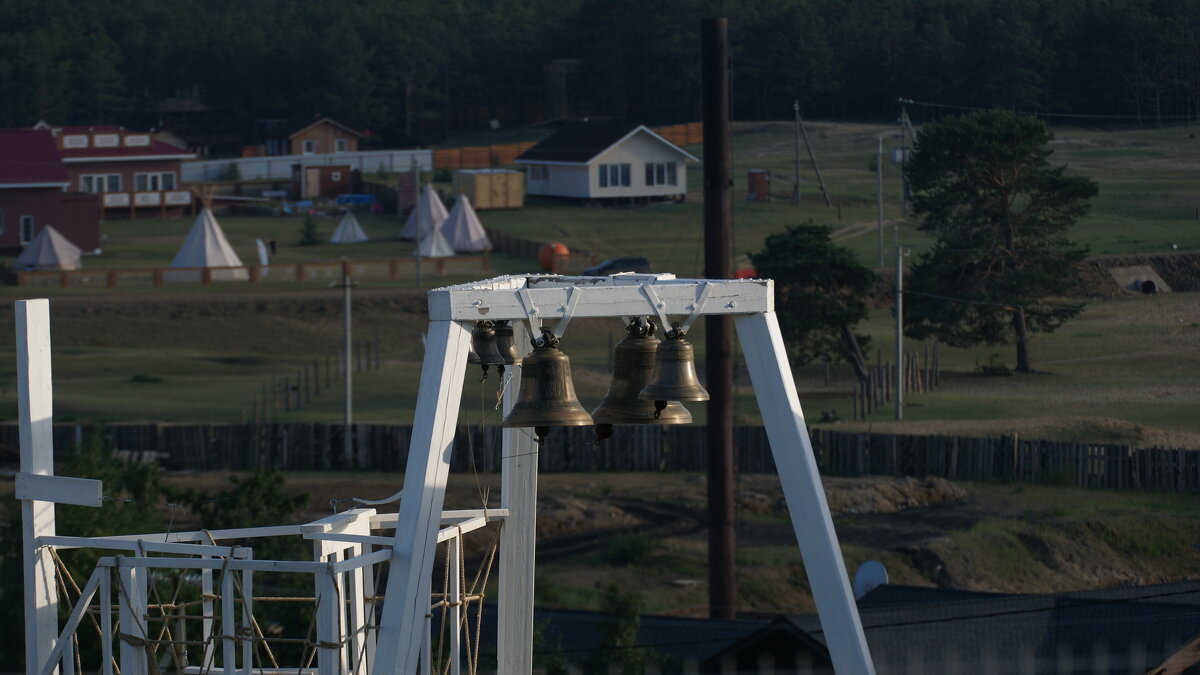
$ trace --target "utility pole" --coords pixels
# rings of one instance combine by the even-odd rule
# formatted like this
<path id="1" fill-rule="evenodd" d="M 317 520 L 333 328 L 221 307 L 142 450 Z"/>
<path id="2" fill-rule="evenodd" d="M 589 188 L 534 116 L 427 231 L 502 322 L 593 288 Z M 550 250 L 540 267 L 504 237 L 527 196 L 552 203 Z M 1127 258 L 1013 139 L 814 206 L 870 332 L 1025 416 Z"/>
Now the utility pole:
<path id="1" fill-rule="evenodd" d="M 737 606 L 734 551 L 733 408 L 733 346 L 732 323 L 727 316 L 708 316 L 706 320 L 706 368 L 711 399 L 708 405 L 707 444 L 708 451 L 709 599 L 711 618 L 734 619 Z M 704 277 L 714 279 L 733 278 L 732 248 L 729 55 L 726 17 L 702 20 L 703 113 L 705 261 Z M 796 182 L 793 197 L 798 202 L 798 186 Z"/>
<path id="2" fill-rule="evenodd" d="M 797 121 L 816 177 L 824 200 L 827 207 L 831 207 L 832 204 L 825 185 L 811 144 L 802 120 L 797 109 Z"/>
<path id="3" fill-rule="evenodd" d="M 901 169 L 902 183 L 902 216 L 907 218 L 908 214 L 908 206 L 909 186 L 906 174 L 904 169 L 907 158 L 908 150 L 906 134 L 906 130 L 911 128 L 906 110 L 906 105 L 914 102 L 909 99 L 899 98 L 898 102 L 901 108 L 899 121 L 900 127 L 900 150 L 901 152 L 899 164 Z"/>
<path id="4" fill-rule="evenodd" d="M 883 222 L 883 187 L 882 168 L 884 160 L 884 140 L 881 134 L 878 141 L 876 176 L 877 180 L 877 220 L 878 242 L 878 265 L 881 269 L 884 265 Z"/>
<path id="5" fill-rule="evenodd" d="M 800 153 L 800 110 L 799 101 L 795 100 L 793 105 L 794 111 L 794 175 L 792 195 L 792 206 L 800 206 L 800 166 L 801 162 Z"/>
<path id="6" fill-rule="evenodd" d="M 412 159 L 413 183 L 414 188 L 413 210 L 414 208 L 413 216 L 416 229 L 415 270 L 417 289 L 421 287 L 422 280 L 421 275 L 421 247 L 423 235 L 420 218 L 421 214 L 420 210 L 420 197 L 421 193 L 420 184 L 420 174 L 419 167 L 415 154 Z"/>
<path id="7" fill-rule="evenodd" d="M 895 419 L 899 421 L 903 419 L 903 396 L 904 392 L 903 367 L 903 251 L 899 243 L 898 230 L 897 225 L 896 237 L 896 375 Z"/>

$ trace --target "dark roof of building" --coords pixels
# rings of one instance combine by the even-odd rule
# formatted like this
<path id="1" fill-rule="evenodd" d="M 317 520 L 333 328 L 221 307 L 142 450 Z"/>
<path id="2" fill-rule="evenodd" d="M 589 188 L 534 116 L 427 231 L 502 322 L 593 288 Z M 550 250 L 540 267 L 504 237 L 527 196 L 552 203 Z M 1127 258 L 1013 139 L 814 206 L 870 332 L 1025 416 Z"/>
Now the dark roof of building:
<path id="1" fill-rule="evenodd" d="M 1200 581 L 1172 584 L 1044 595 L 975 594 L 956 591 L 940 598 L 928 589 L 897 588 L 883 591 L 895 601 L 861 606 L 859 612 L 872 656 L 881 672 L 919 662 L 919 672 L 969 672 L 982 669 L 988 659 L 1004 665 L 1000 672 L 1012 671 L 1015 663 L 1020 672 L 1054 672 L 1062 653 L 1090 656 L 1101 649 L 1114 672 L 1141 672 L 1165 658 L 1200 631 Z M 795 626 L 823 643 L 827 641 L 816 615 L 797 615 L 787 617 Z"/>
<path id="2" fill-rule="evenodd" d="M 952 589 L 884 584 L 873 589 L 857 601 L 860 610 L 894 606 L 920 604 L 924 605 L 933 603 L 992 599 L 1002 597 L 1010 597 L 1012 594 L 1000 594 L 987 592 Z"/>
<path id="3" fill-rule="evenodd" d="M 362 137 L 361 133 L 335 120 L 318 114 L 312 115 L 296 116 L 278 125 L 274 130 L 273 136 L 285 138 L 290 138 L 310 127 L 322 122 L 326 122 L 358 137 Z"/>
<path id="4" fill-rule="evenodd" d="M 68 184 L 68 175 L 52 134 L 47 130 L 19 129 L 0 129 L 0 184 Z"/>
<path id="5" fill-rule="evenodd" d="M 626 122 L 614 121 L 573 121 L 566 124 L 549 136 L 516 158 L 517 162 L 549 162 L 579 164 L 585 164 L 638 129 L 643 129 L 671 147 L 693 159 L 691 155 L 640 125 Z"/>

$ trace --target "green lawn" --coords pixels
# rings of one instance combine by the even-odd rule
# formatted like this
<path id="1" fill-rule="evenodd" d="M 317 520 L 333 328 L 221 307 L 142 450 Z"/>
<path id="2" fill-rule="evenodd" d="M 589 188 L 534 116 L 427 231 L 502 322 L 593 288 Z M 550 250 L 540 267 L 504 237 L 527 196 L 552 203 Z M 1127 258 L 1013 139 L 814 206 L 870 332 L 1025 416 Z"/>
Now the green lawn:
<path id="1" fill-rule="evenodd" d="M 340 347 L 340 295 L 324 281 L 293 283 L 267 280 L 255 285 L 236 283 L 116 289 L 0 288 L 7 299 L 43 295 L 53 298 L 57 413 L 60 420 L 232 421 L 248 414 L 264 383 L 280 385 L 303 364 L 335 354 Z M 945 381 L 938 392 L 909 396 L 906 417 L 912 430 L 979 420 L 977 429 L 996 430 L 997 420 L 1011 420 L 1012 428 L 1029 425 L 1056 437 L 1196 444 L 1200 411 L 1200 299 L 1193 293 L 1095 302 L 1056 334 L 1033 338 L 1033 365 L 1048 374 L 1005 378 L 982 378 L 977 367 L 997 354 L 1003 363 L 1012 363 L 1011 347 L 940 348 Z M 1061 129 L 1053 158 L 1097 179 L 1102 188 L 1092 212 L 1076 229 L 1076 237 L 1099 253 L 1200 249 L 1200 224 L 1195 218 L 1193 142 L 1187 128 L 1112 133 Z M 687 202 L 627 208 L 594 208 L 534 199 L 522 210 L 480 212 L 486 225 L 532 239 L 557 240 L 602 256 L 644 253 L 660 271 L 699 275 L 702 262 L 701 171 L 691 167 Z M 890 126 L 811 124 L 810 131 L 830 192 L 842 211 L 825 207 L 814 182 L 804 182 L 802 206 L 790 206 L 784 181 L 775 181 L 776 202 L 734 201 L 735 253 L 741 266 L 767 235 L 808 217 L 838 227 L 836 238 L 870 264 L 878 255 L 871 162 L 878 133 L 892 134 Z M 356 400 L 358 420 L 405 422 L 411 420 L 422 351 L 423 299 L 412 279 L 394 283 L 370 281 L 361 284 L 355 311 L 355 335 L 381 339 L 385 368 L 359 375 Z M 254 238 L 277 241 L 277 263 L 407 257 L 413 244 L 394 240 L 403 222 L 394 215 L 360 217 L 373 242 L 358 245 L 298 246 L 301 217 L 220 217 L 228 238 L 245 262 L 255 261 Z M 192 221 L 185 219 L 105 221 L 103 255 L 85 259 L 85 268 L 149 268 L 169 263 Z M 617 320 L 573 322 L 564 345 L 573 362 L 578 394 L 588 408 L 600 402 L 608 386 L 608 347 L 622 335 Z M 738 124 L 734 139 L 737 195 L 743 194 L 747 168 L 791 171 L 791 132 L 788 123 Z M 815 423 L 824 411 L 849 419 L 851 379 L 847 368 L 834 364 L 832 384 L 825 386 L 821 365 L 801 365 L 796 372 L 807 415 Z M 494 404 L 496 377 L 482 384 L 469 375 L 464 395 L 463 422 L 484 419 Z M 278 413 L 283 420 L 337 421 L 342 413 L 340 393 L 326 390 L 301 410 Z M 894 354 L 891 310 L 884 306 L 862 326 L 886 360 Z M 897 168 L 885 163 L 885 219 L 900 220 Z M 756 422 L 757 408 L 743 368 L 739 370 L 738 418 Z M 0 368 L 0 403 L 8 420 L 15 414 L 12 368 Z M 492 273 L 530 271 L 533 261 L 491 255 Z M 930 241 L 904 220 L 899 233 L 904 244 L 919 250 Z M 456 276 L 425 279 L 423 288 L 469 280 Z M 10 311 L 0 313 L 0 335 L 12 335 Z M 702 321 L 691 333 L 699 355 L 704 354 Z M 12 364 L 11 341 L 0 342 L 0 359 Z M 891 409 L 878 411 L 867 424 L 885 425 Z M 322 235 L 331 234 L 337 218 L 320 218 Z M 705 405 L 689 405 L 698 423 L 705 418 Z M 890 224 L 884 240 L 890 256 L 894 233 Z M 1065 421 L 1037 425 L 1048 417 Z"/>

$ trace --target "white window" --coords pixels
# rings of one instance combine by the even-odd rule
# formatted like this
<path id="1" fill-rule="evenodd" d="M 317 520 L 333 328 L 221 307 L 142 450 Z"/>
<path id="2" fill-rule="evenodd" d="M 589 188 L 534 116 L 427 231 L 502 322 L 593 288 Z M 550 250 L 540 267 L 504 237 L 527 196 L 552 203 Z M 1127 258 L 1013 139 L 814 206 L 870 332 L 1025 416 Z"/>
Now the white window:
<path id="1" fill-rule="evenodd" d="M 345 140 L 340 138 L 335 140 L 335 152 L 341 153 L 346 152 L 348 147 L 346 138 Z"/>
<path id="2" fill-rule="evenodd" d="M 548 176 L 547 166 L 543 165 L 530 165 L 530 180 L 546 180 Z"/>
<path id="3" fill-rule="evenodd" d="M 647 186 L 677 185 L 677 169 L 675 163 L 645 163 L 645 181 Z"/>
<path id="4" fill-rule="evenodd" d="M 120 174 L 92 174 L 92 175 L 80 175 L 80 192 L 90 193 L 121 192 L 121 188 L 122 178 Z"/>
<path id="5" fill-rule="evenodd" d="M 175 187 L 175 172 L 155 172 L 153 173 L 139 173 L 135 174 L 135 190 L 140 192 L 173 190 Z"/>
<path id="6" fill-rule="evenodd" d="M 607 187 L 630 186 L 631 168 L 631 164 L 599 164 L 600 187 Z"/>
<path id="7" fill-rule="evenodd" d="M 34 221 L 34 217 L 31 215 L 22 215 L 20 218 L 20 227 L 21 244 L 27 244 L 33 239 Z"/>
<path id="8" fill-rule="evenodd" d="M 315 154 L 316 150 L 316 142 L 313 140 L 304 140 L 302 144 L 303 152 L 306 155 Z"/>

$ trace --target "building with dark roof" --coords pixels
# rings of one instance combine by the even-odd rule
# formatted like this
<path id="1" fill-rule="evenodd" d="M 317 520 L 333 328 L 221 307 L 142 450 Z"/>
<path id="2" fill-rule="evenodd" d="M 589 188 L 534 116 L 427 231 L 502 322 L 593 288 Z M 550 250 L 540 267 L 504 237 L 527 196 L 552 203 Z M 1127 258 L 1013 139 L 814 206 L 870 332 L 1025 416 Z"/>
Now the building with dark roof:
<path id="1" fill-rule="evenodd" d="M 51 132 L 44 129 L 0 129 L 0 250 L 10 253 L 17 253 L 48 225 L 52 225 L 73 244 L 85 252 L 99 249 L 99 214 L 95 196 L 70 193 L 71 178 Z"/>
<path id="2" fill-rule="evenodd" d="M 568 123 L 548 137 L 516 158 L 516 163 L 527 166 L 526 193 L 530 195 L 561 197 L 589 200 L 645 200 L 683 199 L 687 194 L 686 163 L 698 159 L 642 125 L 612 121 L 579 121 Z"/>
<path id="3" fill-rule="evenodd" d="M 1200 581 L 1161 585 L 1042 595 L 1013 595 L 887 585 L 879 586 L 859 600 L 859 614 L 878 674 L 1022 673 L 1143 673 L 1177 653 L 1180 647 L 1200 633 Z M 783 616 L 710 657 L 736 663 L 735 673 L 822 672 L 823 664 L 814 663 L 809 669 L 776 660 L 795 646 L 825 645 L 825 637 L 817 615 Z"/>
<path id="4" fill-rule="evenodd" d="M 355 130 L 330 118 L 318 115 L 310 115 L 277 120 L 260 120 L 257 124 L 261 138 L 262 151 L 266 156 L 287 155 L 307 155 L 357 152 L 363 135 Z"/>
<path id="5" fill-rule="evenodd" d="M 155 139 L 151 133 L 130 131 L 118 126 L 68 126 L 50 127 L 68 174 L 68 190 L 92 195 L 104 217 L 122 217 L 182 215 L 185 208 L 191 209 L 193 196 L 190 190 L 183 189 L 180 182 L 180 168 L 182 160 L 195 158 L 195 154 Z"/>

